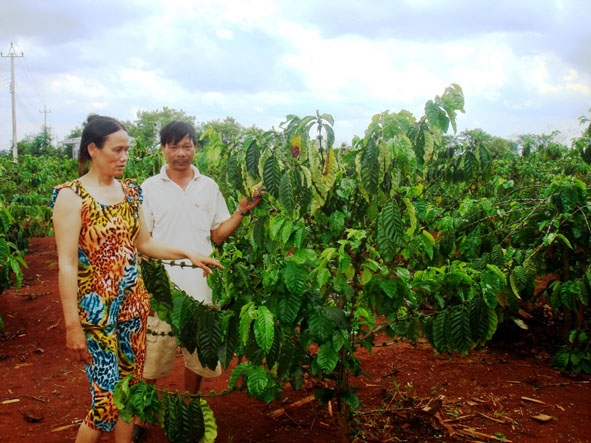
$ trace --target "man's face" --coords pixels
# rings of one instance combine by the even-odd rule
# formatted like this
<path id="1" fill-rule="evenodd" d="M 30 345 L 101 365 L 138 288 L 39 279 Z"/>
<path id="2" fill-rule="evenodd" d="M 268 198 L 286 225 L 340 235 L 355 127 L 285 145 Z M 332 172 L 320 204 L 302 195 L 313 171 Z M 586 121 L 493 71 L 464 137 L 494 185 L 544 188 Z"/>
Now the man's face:
<path id="1" fill-rule="evenodd" d="M 183 172 L 189 169 L 193 161 L 195 153 L 195 146 L 192 140 L 187 135 L 175 144 L 168 143 L 165 145 L 161 146 L 162 151 L 170 168 L 174 170 L 174 171 Z"/>

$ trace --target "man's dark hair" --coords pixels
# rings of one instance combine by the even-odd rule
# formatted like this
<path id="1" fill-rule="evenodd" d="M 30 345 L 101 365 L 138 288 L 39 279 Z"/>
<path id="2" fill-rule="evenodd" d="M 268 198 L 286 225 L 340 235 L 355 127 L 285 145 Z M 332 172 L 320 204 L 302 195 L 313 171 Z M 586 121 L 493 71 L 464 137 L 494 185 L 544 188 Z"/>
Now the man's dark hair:
<path id="1" fill-rule="evenodd" d="M 184 121 L 180 120 L 173 120 L 165 125 L 160 131 L 160 142 L 162 146 L 169 144 L 176 144 L 186 136 L 193 141 L 194 145 L 197 145 L 196 134 L 195 130 L 192 125 Z"/>

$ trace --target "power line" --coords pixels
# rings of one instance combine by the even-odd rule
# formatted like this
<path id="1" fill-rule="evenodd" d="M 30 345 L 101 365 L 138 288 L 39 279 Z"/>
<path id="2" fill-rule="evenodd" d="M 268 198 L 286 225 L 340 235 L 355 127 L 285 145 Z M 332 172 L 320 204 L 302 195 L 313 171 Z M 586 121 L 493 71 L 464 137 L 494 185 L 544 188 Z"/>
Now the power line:
<path id="1" fill-rule="evenodd" d="M 31 112 L 31 107 L 24 103 L 22 99 L 23 98 L 20 94 L 16 96 L 16 100 L 17 110 L 21 110 L 20 117 L 20 121 L 23 122 L 23 114 L 29 124 L 33 125 L 37 125 L 39 122 L 39 117 Z"/>
<path id="2" fill-rule="evenodd" d="M 47 103 L 40 91 L 38 87 L 38 82 L 35 81 L 35 77 L 32 73 L 28 61 L 28 57 L 24 57 L 21 63 L 15 66 L 16 76 L 20 79 L 17 97 L 17 109 L 18 107 L 19 96 L 21 100 L 21 106 L 28 109 L 24 112 L 28 115 L 30 123 L 37 125 L 40 124 L 40 119 L 35 117 L 34 116 L 34 111 Z M 17 43 L 13 43 L 16 50 L 22 50 Z"/>
<path id="3" fill-rule="evenodd" d="M 22 67 L 26 77 L 31 85 L 33 91 L 37 96 L 40 103 L 47 103 L 43 95 L 40 91 L 36 81 L 35 82 L 35 77 L 32 73 L 26 57 L 24 57 L 21 66 Z M 15 46 L 19 48 L 18 42 Z"/>
<path id="4" fill-rule="evenodd" d="M 27 122 L 36 126 L 40 124 L 40 119 L 34 116 L 34 110 L 40 106 L 44 106 L 47 102 L 45 95 L 41 93 L 37 76 L 33 74 L 27 57 L 22 57 L 22 63 L 15 65 L 15 77 L 19 78 L 16 100 L 16 109 L 19 116 L 19 126 L 22 126 L 22 117 L 24 116 Z M 19 44 L 7 30 L 5 25 L 0 17 L 0 30 L 2 34 L 7 34 L 11 39 L 11 44 L 15 52 L 23 52 Z M 9 79 L 0 78 L 0 86 L 10 83 Z"/>
<path id="5" fill-rule="evenodd" d="M 32 73 L 29 65 L 27 62 L 27 58 L 24 58 L 24 62 L 25 72 L 32 86 L 34 91 L 40 99 L 42 102 L 44 98 L 40 91 L 36 81 L 35 82 L 35 77 Z"/>

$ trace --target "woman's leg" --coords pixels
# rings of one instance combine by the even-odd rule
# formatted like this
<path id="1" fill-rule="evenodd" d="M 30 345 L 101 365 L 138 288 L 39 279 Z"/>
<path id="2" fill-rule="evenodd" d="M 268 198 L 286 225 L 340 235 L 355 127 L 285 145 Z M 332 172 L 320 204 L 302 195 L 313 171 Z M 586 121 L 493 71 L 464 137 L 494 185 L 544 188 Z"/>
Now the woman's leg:
<path id="1" fill-rule="evenodd" d="M 79 429 L 75 442 L 78 443 L 95 443 L 99 442 L 102 432 L 91 428 L 85 423 L 82 423 Z"/>
<path id="2" fill-rule="evenodd" d="M 119 368 L 120 378 L 124 378 L 131 374 L 136 379 L 131 381 L 132 385 L 142 378 L 146 348 L 146 318 L 136 317 L 125 321 L 120 321 L 118 325 L 119 353 Z M 122 442 L 137 441 L 142 441 L 145 434 L 145 429 L 138 418 L 134 417 L 130 423 L 125 423 L 120 419 L 116 429 L 121 427 L 123 439 Z M 135 432 L 143 431 L 137 435 L 134 435 L 134 423 L 141 427 Z M 117 434 L 115 434 L 115 442 L 119 442 Z"/>

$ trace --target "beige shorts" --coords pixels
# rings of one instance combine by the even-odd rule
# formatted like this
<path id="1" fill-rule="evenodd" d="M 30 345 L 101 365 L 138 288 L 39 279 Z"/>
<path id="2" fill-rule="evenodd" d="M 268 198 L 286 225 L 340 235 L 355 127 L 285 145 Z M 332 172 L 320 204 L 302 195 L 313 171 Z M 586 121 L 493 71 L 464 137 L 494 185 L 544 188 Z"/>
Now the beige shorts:
<path id="1" fill-rule="evenodd" d="M 173 369 L 176 358 L 178 346 L 176 339 L 171 332 L 171 326 L 167 323 L 161 320 L 156 316 L 149 316 L 147 324 L 146 354 L 143 375 L 145 379 L 155 380 L 169 374 Z M 203 366 L 200 362 L 196 352 L 191 354 L 186 349 L 181 348 L 184 359 L 185 367 L 197 374 L 207 378 L 216 377 L 221 375 L 221 365 L 218 361 L 215 371 Z"/>

